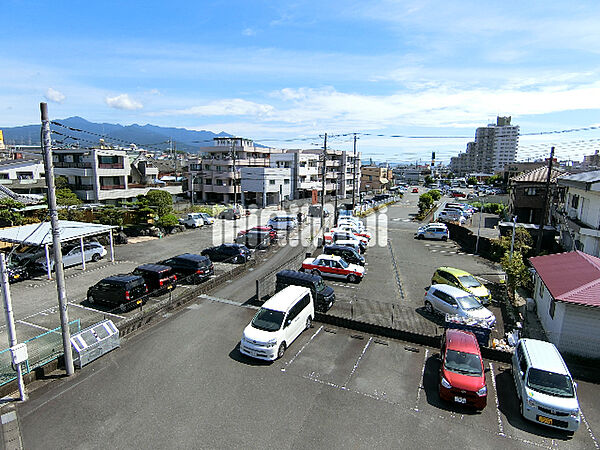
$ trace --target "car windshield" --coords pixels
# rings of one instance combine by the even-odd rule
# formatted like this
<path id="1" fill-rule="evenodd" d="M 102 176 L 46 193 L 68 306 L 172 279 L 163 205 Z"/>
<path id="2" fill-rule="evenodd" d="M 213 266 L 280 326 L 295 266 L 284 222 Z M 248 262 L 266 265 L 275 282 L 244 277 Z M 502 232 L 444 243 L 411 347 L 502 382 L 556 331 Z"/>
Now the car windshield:
<path id="1" fill-rule="evenodd" d="M 482 306 L 478 299 L 475 296 L 471 295 L 470 295 L 462 297 L 456 298 L 457 302 L 459 303 L 463 310 L 474 310 L 482 308 Z"/>
<path id="2" fill-rule="evenodd" d="M 447 350 L 444 365 L 445 369 L 454 372 L 470 376 L 482 376 L 482 365 L 480 357 L 475 354 L 462 352 L 454 350 Z"/>
<path id="3" fill-rule="evenodd" d="M 279 311 L 270 310 L 270 309 L 261 308 L 256 314 L 253 319 L 252 322 L 253 327 L 261 330 L 268 331 L 276 331 L 280 329 L 284 318 L 284 313 Z"/>
<path id="4" fill-rule="evenodd" d="M 550 395 L 562 397 L 574 397 L 574 391 L 572 382 L 569 376 L 563 374 L 559 374 L 538 369 L 532 368 L 528 372 L 527 387 L 536 391 Z"/>
<path id="5" fill-rule="evenodd" d="M 324 290 L 325 289 L 325 285 L 323 281 L 322 280 L 317 284 L 316 288 L 317 292 L 320 292 Z"/>
<path id="6" fill-rule="evenodd" d="M 458 277 L 462 285 L 467 288 L 480 287 L 481 283 L 471 275 L 467 275 L 469 276 L 462 276 Z"/>

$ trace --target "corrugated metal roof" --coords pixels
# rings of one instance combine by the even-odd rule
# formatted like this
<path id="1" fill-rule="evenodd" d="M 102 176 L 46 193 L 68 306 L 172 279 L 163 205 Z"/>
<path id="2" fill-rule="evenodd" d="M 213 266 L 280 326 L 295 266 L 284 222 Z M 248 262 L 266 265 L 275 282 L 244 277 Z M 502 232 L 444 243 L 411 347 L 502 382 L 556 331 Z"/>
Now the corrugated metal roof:
<path id="1" fill-rule="evenodd" d="M 547 179 L 548 171 L 548 166 L 543 166 L 521 174 L 511 178 L 511 181 L 516 182 L 544 183 L 546 183 Z M 566 173 L 553 167 L 551 175 L 551 182 L 555 182 L 558 177 Z"/>
<path id="2" fill-rule="evenodd" d="M 0 229 L 0 241 L 30 245 L 39 246 L 52 243 L 53 236 L 52 235 L 50 222 L 37 223 Z M 109 230 L 117 228 L 116 226 L 61 220 L 59 220 L 60 241 L 64 242 L 109 232 Z"/>
<path id="3" fill-rule="evenodd" d="M 579 251 L 567 252 L 530 258 L 531 263 L 554 298 L 560 301 L 588 306 L 600 307 L 600 258 L 595 257 Z"/>
<path id="4" fill-rule="evenodd" d="M 585 172 L 569 175 L 561 176 L 560 178 L 561 180 L 578 182 L 587 183 L 594 183 L 600 181 L 600 170 L 591 171 Z"/>

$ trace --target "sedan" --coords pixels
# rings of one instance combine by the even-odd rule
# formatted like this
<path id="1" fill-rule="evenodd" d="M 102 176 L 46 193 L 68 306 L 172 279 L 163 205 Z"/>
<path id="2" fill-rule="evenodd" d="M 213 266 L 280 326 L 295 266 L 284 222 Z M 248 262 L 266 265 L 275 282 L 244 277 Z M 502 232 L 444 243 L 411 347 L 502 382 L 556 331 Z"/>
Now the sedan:
<path id="1" fill-rule="evenodd" d="M 209 257 L 211 261 L 217 261 L 241 264 L 247 262 L 251 256 L 251 252 L 245 245 L 237 244 L 222 244 L 216 247 L 212 247 L 202 250 L 201 255 Z"/>
<path id="2" fill-rule="evenodd" d="M 315 275 L 344 279 L 349 282 L 359 282 L 364 276 L 365 272 L 365 268 L 354 264 L 350 264 L 340 257 L 332 255 L 321 255 L 316 258 L 309 258 L 305 259 L 300 270 L 304 272 L 309 272 Z"/>

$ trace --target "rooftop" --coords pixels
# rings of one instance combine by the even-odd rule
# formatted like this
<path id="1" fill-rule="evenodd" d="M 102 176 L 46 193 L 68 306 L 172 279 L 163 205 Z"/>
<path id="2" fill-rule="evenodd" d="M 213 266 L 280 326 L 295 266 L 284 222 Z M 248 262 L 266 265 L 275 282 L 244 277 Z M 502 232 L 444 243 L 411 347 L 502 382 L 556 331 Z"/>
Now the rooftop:
<path id="1" fill-rule="evenodd" d="M 548 167 L 544 165 L 544 166 L 528 171 L 514 177 L 512 177 L 510 181 L 514 182 L 537 183 L 546 183 L 548 174 Z M 566 174 L 561 170 L 553 168 L 551 173 L 551 177 L 550 181 L 555 183 L 557 178 Z"/>
<path id="2" fill-rule="evenodd" d="M 554 299 L 559 301 L 586 306 L 600 307 L 600 259 L 577 250 L 575 251 L 529 258 L 531 263 Z"/>

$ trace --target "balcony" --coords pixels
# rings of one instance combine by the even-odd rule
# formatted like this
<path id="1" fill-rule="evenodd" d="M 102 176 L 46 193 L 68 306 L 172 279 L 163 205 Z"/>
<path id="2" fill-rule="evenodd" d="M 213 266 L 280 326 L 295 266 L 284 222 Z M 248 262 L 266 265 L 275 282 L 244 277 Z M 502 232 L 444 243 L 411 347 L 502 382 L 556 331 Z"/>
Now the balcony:
<path id="1" fill-rule="evenodd" d="M 81 168 L 83 169 L 88 168 L 92 168 L 92 166 L 90 162 L 64 162 L 56 161 L 58 162 L 54 162 L 54 167 L 57 168 Z"/>
<path id="2" fill-rule="evenodd" d="M 102 191 L 103 190 L 112 190 L 121 189 L 125 189 L 125 185 L 124 185 L 118 184 L 120 185 L 103 185 L 100 187 Z"/>
<path id="3" fill-rule="evenodd" d="M 91 184 L 77 184 L 73 186 L 73 189 L 76 191 L 90 191 L 94 189 L 94 186 Z"/>
<path id="4" fill-rule="evenodd" d="M 122 169 L 125 167 L 124 166 L 122 162 L 118 163 L 99 163 L 98 166 L 99 169 Z"/>

